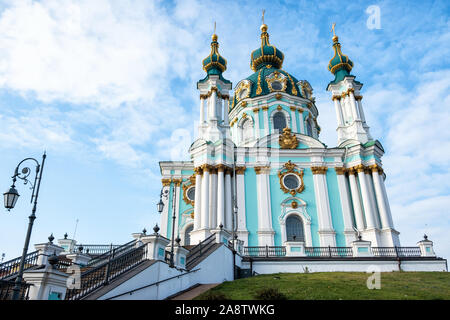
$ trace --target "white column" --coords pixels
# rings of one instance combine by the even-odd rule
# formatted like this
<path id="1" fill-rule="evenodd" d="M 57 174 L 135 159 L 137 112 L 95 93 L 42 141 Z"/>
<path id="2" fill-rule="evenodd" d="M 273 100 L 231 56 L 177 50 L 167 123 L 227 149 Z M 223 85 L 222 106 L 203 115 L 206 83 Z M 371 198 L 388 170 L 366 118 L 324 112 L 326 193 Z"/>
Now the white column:
<path id="1" fill-rule="evenodd" d="M 381 224 L 382 228 L 385 229 L 392 228 L 391 222 L 390 215 L 389 205 L 386 203 L 385 198 L 383 193 L 381 177 L 381 170 L 379 173 L 379 169 L 377 165 L 373 165 L 375 166 L 371 166 L 374 185 L 376 198 L 380 214 Z"/>
<path id="2" fill-rule="evenodd" d="M 342 113 L 341 108 L 339 97 L 333 97 L 335 108 L 337 120 L 338 122 L 338 126 L 343 126 L 344 124 L 343 117 Z"/>
<path id="3" fill-rule="evenodd" d="M 210 171 L 210 188 L 209 192 L 210 200 L 209 223 L 209 228 L 213 229 L 216 227 L 217 221 L 216 223 L 217 217 L 217 169 L 212 167 Z"/>
<path id="4" fill-rule="evenodd" d="M 201 198 L 202 190 L 201 186 L 202 182 L 202 172 L 201 168 L 195 168 L 196 176 L 195 194 L 194 213 L 194 230 L 196 230 L 200 229 L 201 225 L 201 202 L 202 196 Z"/>
<path id="5" fill-rule="evenodd" d="M 229 100 L 228 100 L 229 98 L 223 100 L 223 104 L 224 120 L 224 124 L 225 126 L 229 126 L 229 117 L 228 112 Z"/>
<path id="6" fill-rule="evenodd" d="M 358 175 L 360 185 L 361 189 L 361 194 L 363 202 L 365 216 L 367 225 L 367 229 L 371 229 L 375 228 L 375 214 L 373 211 L 373 206 L 370 199 L 368 183 L 364 172 L 364 168 L 362 165 L 358 165 L 356 168 Z"/>
<path id="7" fill-rule="evenodd" d="M 254 116 L 255 130 L 256 134 L 256 138 L 261 138 L 260 126 L 259 119 L 259 108 L 254 108 L 256 109 L 253 109 Z"/>
<path id="8" fill-rule="evenodd" d="M 352 170 L 349 170 L 349 177 L 351 193 L 353 208 L 356 222 L 356 226 L 357 230 L 361 231 L 365 229 L 362 208 L 360 199 L 360 195 L 355 175 L 356 174 L 355 170 L 350 169 Z"/>
<path id="9" fill-rule="evenodd" d="M 377 228 L 381 228 L 381 222 L 379 216 L 376 199 L 373 181 L 371 174 L 371 170 L 370 169 L 366 167 L 365 170 L 366 181 L 368 182 L 369 195 L 371 204 L 372 206 L 372 212 L 374 213 L 375 227 Z"/>
<path id="10" fill-rule="evenodd" d="M 266 107 L 262 107 L 263 112 L 264 124 L 265 135 L 269 135 L 270 132 L 269 129 L 268 110 L 268 106 L 264 106 Z"/>
<path id="11" fill-rule="evenodd" d="M 335 233 L 332 225 L 330 205 L 329 204 L 329 199 L 326 180 L 326 175 L 327 167 L 312 167 L 315 195 L 318 218 L 319 227 L 319 231 L 320 242 L 321 246 L 336 246 Z"/>
<path id="12" fill-rule="evenodd" d="M 215 90 L 212 90 L 211 95 L 209 98 L 210 103 L 209 104 L 208 120 L 217 120 L 216 104 L 217 100 L 217 94 Z"/>
<path id="13" fill-rule="evenodd" d="M 344 168 L 334 168 L 336 169 L 340 199 L 342 209 L 344 225 L 344 233 L 346 240 L 347 245 L 350 245 L 352 241 L 356 240 L 354 231 L 353 226 L 353 222 L 350 202 L 349 195 L 349 190 L 347 184 Z"/>
<path id="14" fill-rule="evenodd" d="M 225 171 L 224 165 L 220 165 L 219 164 L 218 169 L 217 194 L 217 217 L 216 226 L 219 230 L 221 223 L 224 227 L 225 225 L 225 194 L 224 169 Z"/>
<path id="15" fill-rule="evenodd" d="M 354 121 L 355 120 L 360 120 L 359 112 L 358 107 L 356 104 L 356 101 L 354 95 L 353 90 L 349 90 L 349 94 L 350 104 L 352 111 L 355 117 Z"/>
<path id="16" fill-rule="evenodd" d="M 244 240 L 244 246 L 248 246 L 248 231 L 246 227 L 246 217 L 245 186 L 245 177 L 244 173 L 245 171 L 245 167 L 236 168 L 236 177 L 235 175 L 236 183 L 236 192 L 238 212 L 237 214 L 239 239 Z"/>
<path id="17" fill-rule="evenodd" d="M 257 182 L 257 189 L 258 211 L 258 245 L 262 246 L 268 245 L 272 247 L 274 243 L 273 238 L 274 233 L 272 228 L 271 213 L 270 188 L 269 175 L 270 171 L 270 167 L 255 167 L 256 176 Z"/>
<path id="18" fill-rule="evenodd" d="M 229 168 L 226 168 L 225 177 L 225 220 L 223 223 L 225 227 L 225 229 L 230 230 L 232 229 L 232 214 L 233 210 L 232 193 L 231 177 L 231 173 Z"/>
<path id="19" fill-rule="evenodd" d="M 291 107 L 290 108 L 291 112 L 292 132 L 298 132 L 297 126 L 296 115 L 296 108 L 297 107 L 293 106 Z"/>
<path id="20" fill-rule="evenodd" d="M 174 234 L 175 238 L 176 238 L 179 233 L 178 227 L 179 223 L 180 207 L 180 198 L 181 194 L 180 189 L 182 179 L 180 178 L 178 179 L 174 179 L 175 186 L 175 190 L 176 198 L 174 199 L 175 201 L 175 216 L 174 227 L 173 225 L 175 232 Z M 170 239 L 171 237 L 173 235 L 170 235 Z"/>
<path id="21" fill-rule="evenodd" d="M 305 129 L 303 117 L 303 109 L 299 110 L 299 119 L 300 129 L 300 133 L 305 134 L 306 134 Z"/>
<path id="22" fill-rule="evenodd" d="M 201 200 L 201 229 L 203 229 L 208 228 L 209 224 L 209 181 L 210 183 L 209 165 L 204 165 L 202 166 L 203 172 L 202 181 L 201 185 L 202 189 Z"/>
<path id="23" fill-rule="evenodd" d="M 380 177 L 380 183 L 382 190 L 383 195 L 385 204 L 386 204 L 386 208 L 389 220 L 390 227 L 394 229 L 394 225 L 390 208 L 389 200 L 388 199 L 384 181 L 382 174 L 381 172 Z"/>
<path id="24" fill-rule="evenodd" d="M 361 117 L 361 120 L 364 122 L 362 123 L 366 123 L 366 121 L 362 105 L 361 97 L 360 96 L 357 100 L 358 109 Z"/>
<path id="25" fill-rule="evenodd" d="M 204 121 L 204 100 L 205 102 L 204 98 L 201 97 L 200 100 L 200 125 L 203 125 Z"/>

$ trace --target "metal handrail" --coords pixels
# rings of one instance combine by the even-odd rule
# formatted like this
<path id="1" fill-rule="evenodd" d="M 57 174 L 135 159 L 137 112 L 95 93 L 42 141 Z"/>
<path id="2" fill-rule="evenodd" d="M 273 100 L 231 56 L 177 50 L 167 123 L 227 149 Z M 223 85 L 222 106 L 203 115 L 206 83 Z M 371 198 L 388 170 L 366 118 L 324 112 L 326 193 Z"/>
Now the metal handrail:
<path id="1" fill-rule="evenodd" d="M 0 280 L 0 301 L 3 300 L 12 300 L 13 293 L 13 289 L 15 285 L 15 281 L 11 280 Z M 20 285 L 19 300 L 28 300 L 29 298 L 28 293 L 29 295 L 29 288 L 33 285 L 25 282 L 22 282 Z"/>
<path id="2" fill-rule="evenodd" d="M 113 248 L 113 245 L 110 245 L 110 250 L 90 260 L 87 264 L 88 267 L 93 267 L 108 260 L 124 253 L 130 250 L 135 246 L 136 240 L 132 240 L 132 241 L 126 243 L 115 248 Z"/>
<path id="3" fill-rule="evenodd" d="M 10 277 L 14 275 L 18 274 L 21 257 L 19 257 L 5 262 L 0 265 L 0 279 L 5 279 L 6 277 Z M 25 258 L 24 266 L 24 270 L 26 270 L 33 267 L 37 265 L 37 261 L 39 256 L 39 251 L 33 251 L 35 252 L 28 253 Z"/>
<path id="4" fill-rule="evenodd" d="M 84 248 L 80 251 L 90 255 L 101 255 L 108 252 L 112 249 L 116 249 L 122 246 L 123 245 L 115 245 L 107 244 L 109 245 L 101 244 L 103 245 L 97 244 L 88 244 L 86 245 L 82 244 L 78 244 L 72 248 L 72 252 L 80 252 L 79 249 L 80 247 Z"/>
<path id="5" fill-rule="evenodd" d="M 190 250 L 186 258 L 186 268 L 188 269 L 206 253 L 208 252 L 210 248 L 216 244 L 215 241 L 215 234 L 213 234 L 209 236 L 209 237 L 202 241 L 197 245 Z"/>
<path id="6" fill-rule="evenodd" d="M 111 259 L 91 269 L 87 270 L 81 274 L 81 287 L 78 289 L 68 289 L 66 295 L 66 300 L 75 300 L 83 297 L 118 277 L 125 272 L 139 264 L 147 258 L 147 245 L 142 245 L 121 255 Z"/>

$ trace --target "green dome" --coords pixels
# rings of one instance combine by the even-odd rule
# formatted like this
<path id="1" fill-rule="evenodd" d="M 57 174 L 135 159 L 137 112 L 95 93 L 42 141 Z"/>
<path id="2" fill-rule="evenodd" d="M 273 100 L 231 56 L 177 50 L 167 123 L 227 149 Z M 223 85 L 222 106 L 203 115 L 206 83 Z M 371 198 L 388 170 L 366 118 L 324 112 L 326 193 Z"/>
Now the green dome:
<path id="1" fill-rule="evenodd" d="M 278 69 L 282 68 L 284 58 L 284 54 L 274 46 L 269 44 L 269 35 L 267 32 L 267 25 L 263 24 L 261 27 L 261 47 L 255 50 L 251 53 L 251 57 L 250 66 L 253 71 L 256 71 L 260 68 L 269 65 L 273 67 Z"/>
<path id="2" fill-rule="evenodd" d="M 230 109 L 231 109 L 238 104 L 240 100 L 247 98 L 252 98 L 269 94 L 273 92 L 285 93 L 296 96 L 302 97 L 301 91 L 297 84 L 298 80 L 287 72 L 281 69 L 275 68 L 270 65 L 266 65 L 263 67 L 259 67 L 257 71 L 245 79 L 241 81 L 235 89 L 235 94 L 233 98 L 230 102 Z M 278 82 L 278 87 L 275 86 L 274 82 Z"/>
<path id="3" fill-rule="evenodd" d="M 328 70 L 336 76 L 334 82 L 337 82 L 341 80 L 346 76 L 349 75 L 353 67 L 353 62 L 345 55 L 341 51 L 341 47 L 337 36 L 333 36 L 333 42 L 334 56 L 329 62 L 328 66 Z"/>
<path id="4" fill-rule="evenodd" d="M 203 68 L 208 75 L 215 74 L 219 74 L 219 75 L 226 70 L 226 67 L 227 63 L 226 59 L 221 56 L 218 51 L 219 46 L 218 41 L 217 43 L 218 38 L 216 34 L 213 34 L 212 38 L 211 47 L 211 52 L 209 56 L 204 59 L 202 63 L 203 67 Z"/>

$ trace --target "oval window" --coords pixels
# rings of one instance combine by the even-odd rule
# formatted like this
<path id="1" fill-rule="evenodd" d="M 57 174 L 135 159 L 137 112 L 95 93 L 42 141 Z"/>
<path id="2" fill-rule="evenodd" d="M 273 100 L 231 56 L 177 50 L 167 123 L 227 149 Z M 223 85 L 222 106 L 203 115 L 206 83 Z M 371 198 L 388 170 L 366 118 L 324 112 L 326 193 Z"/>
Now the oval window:
<path id="1" fill-rule="evenodd" d="M 287 189 L 294 190 L 299 188 L 300 184 L 299 178 L 295 175 L 291 174 L 284 176 L 283 182 Z"/>
<path id="2" fill-rule="evenodd" d="M 273 90 L 279 91 L 282 90 L 283 86 L 282 85 L 279 81 L 275 81 L 273 82 L 272 82 L 271 86 Z"/>
<path id="3" fill-rule="evenodd" d="M 195 200 L 195 187 L 192 187 L 188 189 L 186 195 L 188 199 L 188 200 L 193 201 Z"/>

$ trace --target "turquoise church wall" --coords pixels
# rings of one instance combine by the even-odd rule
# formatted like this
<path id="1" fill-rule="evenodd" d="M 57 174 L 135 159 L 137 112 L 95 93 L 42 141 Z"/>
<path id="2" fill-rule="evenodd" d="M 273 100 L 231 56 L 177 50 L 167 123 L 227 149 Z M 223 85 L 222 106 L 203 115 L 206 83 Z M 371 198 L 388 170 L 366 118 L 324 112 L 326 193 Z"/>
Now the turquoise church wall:
<path id="1" fill-rule="evenodd" d="M 336 245 L 339 246 L 345 247 L 346 245 L 344 234 L 344 227 L 342 207 L 340 199 L 336 170 L 332 169 L 328 169 L 326 174 L 326 178 L 328 190 L 329 200 L 332 222 L 333 227 L 336 233 Z"/>
<path id="2" fill-rule="evenodd" d="M 258 239 L 257 235 L 258 225 L 258 215 L 257 202 L 256 179 L 256 172 L 252 169 L 247 169 L 244 176 L 245 182 L 245 199 L 246 221 L 246 225 L 249 232 L 248 241 L 248 246 L 258 246 Z"/>
<path id="3" fill-rule="evenodd" d="M 313 177 L 311 169 L 308 168 L 304 170 L 304 174 L 303 178 L 305 187 L 304 191 L 296 196 L 296 197 L 301 199 L 306 202 L 306 210 L 311 218 L 311 226 L 312 242 L 312 246 L 320 246 L 320 242 L 318 234 L 318 222 L 317 207 L 315 199 L 315 195 Z"/>

